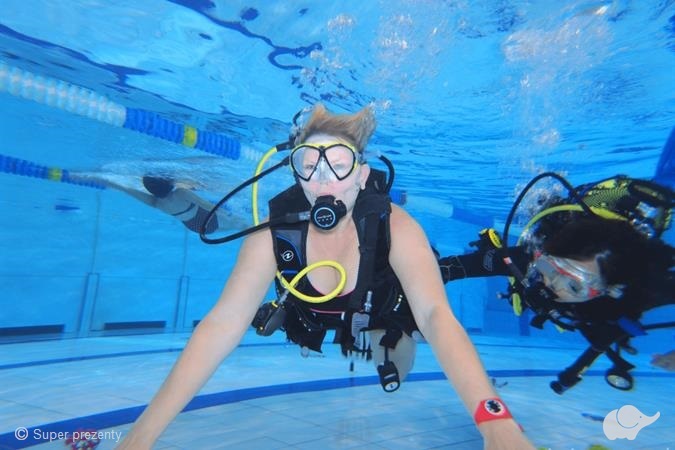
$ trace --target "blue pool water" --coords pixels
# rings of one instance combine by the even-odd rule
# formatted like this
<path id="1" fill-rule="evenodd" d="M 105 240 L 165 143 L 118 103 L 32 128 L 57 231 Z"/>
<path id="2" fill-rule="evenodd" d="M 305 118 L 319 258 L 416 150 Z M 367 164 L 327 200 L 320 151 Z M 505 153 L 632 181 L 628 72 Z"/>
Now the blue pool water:
<path id="1" fill-rule="evenodd" d="M 41 435 L 20 442 L 14 436 L 15 429 L 65 431 L 86 428 L 126 432 L 141 406 L 149 401 L 195 325 L 213 305 L 234 262 L 239 243 L 208 247 L 176 220 L 116 190 L 69 182 L 64 170 L 82 180 L 101 179 L 137 189 L 144 173 L 167 175 L 213 202 L 252 174 L 264 151 L 288 138 L 294 113 L 319 101 L 335 112 L 355 111 L 370 103 L 379 123 L 368 150 L 372 159 L 382 153 L 396 164 L 395 191 L 407 193 L 406 208 L 421 224 L 442 255 L 464 252 L 483 226 L 501 228 L 517 194 L 536 173 L 556 170 L 576 185 L 621 173 L 649 180 L 661 166 L 663 184 L 675 185 L 674 162 L 661 153 L 675 123 L 675 1 L 485 1 L 269 2 L 162 0 L 131 2 L 6 0 L 0 18 L 0 202 L 5 213 L 0 217 L 0 449 L 36 445 L 63 449 L 63 438 L 51 443 Z M 381 393 L 369 363 L 357 364 L 354 374 L 334 348 L 321 357 L 302 359 L 278 332 L 268 340 L 250 335 L 203 390 L 191 411 L 181 414 L 157 448 L 481 448 L 480 437 L 423 343 L 410 382 L 391 397 Z M 673 391 L 673 375 L 649 365 L 650 354 L 675 349 L 674 330 L 661 330 L 634 340 L 637 386 L 631 393 L 613 390 L 602 380 L 609 361 L 599 360 L 582 383 L 560 397 L 549 391 L 548 382 L 579 355 L 586 343 L 576 334 L 534 329 L 513 315 L 507 302 L 494 297 L 507 286 L 503 279 L 452 282 L 446 287 L 455 313 L 471 334 L 488 370 L 536 444 L 545 448 L 580 449 L 596 443 L 611 448 L 675 448 L 675 410 L 661 398 Z M 595 417 L 630 403 L 650 415 L 660 410 L 661 418 L 634 441 L 608 441 Z M 134 129 L 117 116 L 135 110 L 236 146 L 210 142 L 193 148 L 175 143 L 164 129 Z M 260 190 L 261 204 L 293 180 L 286 170 L 264 179 Z M 230 211 L 244 222 L 251 219 L 250 190 L 229 202 Z M 673 321 L 675 311 L 671 306 L 647 313 L 645 322 Z M 542 183 L 538 193 L 559 189 L 554 183 Z M 105 439 L 98 448 L 114 448 L 113 439 Z M 673 245 L 675 233 L 671 228 L 663 238 Z M 518 215 L 514 230 L 523 224 L 524 215 Z"/>

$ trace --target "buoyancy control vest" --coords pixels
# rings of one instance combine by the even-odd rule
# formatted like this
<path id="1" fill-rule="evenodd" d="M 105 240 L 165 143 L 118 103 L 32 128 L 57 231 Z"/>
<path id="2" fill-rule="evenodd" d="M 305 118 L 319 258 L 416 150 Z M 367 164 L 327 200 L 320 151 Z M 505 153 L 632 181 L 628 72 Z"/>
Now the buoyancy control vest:
<path id="1" fill-rule="evenodd" d="M 287 292 L 277 279 L 276 284 L 277 294 L 285 297 L 286 316 L 281 327 L 286 333 L 289 340 L 299 345 L 319 352 L 327 330 L 334 329 L 344 355 L 353 351 L 367 353 L 369 349 L 354 344 L 360 332 L 371 329 L 385 329 L 389 336 L 401 336 L 401 331 L 410 335 L 417 327 L 399 281 L 389 263 L 390 232 L 389 221 L 391 210 L 391 201 L 384 189 L 385 173 L 372 169 L 364 190 L 359 192 L 352 214 L 359 242 L 360 259 L 358 277 L 355 289 L 350 293 L 319 304 L 308 303 Z M 279 273 L 288 281 L 307 265 L 306 246 L 309 223 L 304 222 L 271 226 L 275 256 Z M 298 183 L 269 200 L 270 217 L 308 210 L 311 206 Z M 309 295 L 315 295 L 316 291 L 305 277 L 297 284 L 296 289 Z M 394 348 L 398 338 L 388 347 Z"/>

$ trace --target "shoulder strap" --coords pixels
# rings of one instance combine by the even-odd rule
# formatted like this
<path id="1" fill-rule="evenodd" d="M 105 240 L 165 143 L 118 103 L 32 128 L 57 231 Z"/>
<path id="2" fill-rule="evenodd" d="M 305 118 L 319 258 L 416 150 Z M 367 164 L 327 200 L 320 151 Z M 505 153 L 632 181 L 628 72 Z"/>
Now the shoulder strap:
<path id="1" fill-rule="evenodd" d="M 366 186 L 374 188 L 378 193 L 388 194 L 387 188 L 387 176 L 385 172 L 380 170 L 371 168 L 370 174 L 366 182 Z"/>
<path id="2" fill-rule="evenodd" d="M 349 308 L 357 311 L 369 303 L 368 292 L 373 290 L 377 258 L 378 241 L 380 237 L 380 225 L 385 222 L 386 246 L 389 247 L 389 230 L 388 221 L 391 210 L 391 202 L 389 196 L 378 192 L 373 188 L 367 186 L 365 190 L 360 192 L 352 214 L 353 219 L 356 225 L 359 242 L 360 259 L 357 284 L 351 296 Z"/>
<path id="3" fill-rule="evenodd" d="M 305 246 L 308 221 L 290 224 L 286 223 L 272 225 L 270 229 L 273 237 L 273 248 L 278 269 L 284 278 L 289 280 L 306 266 Z M 310 206 L 299 184 L 295 184 L 272 198 L 269 202 L 269 210 L 270 218 L 282 217 L 286 214 L 310 210 Z M 280 289 L 280 284 L 277 279 L 277 289 Z"/>

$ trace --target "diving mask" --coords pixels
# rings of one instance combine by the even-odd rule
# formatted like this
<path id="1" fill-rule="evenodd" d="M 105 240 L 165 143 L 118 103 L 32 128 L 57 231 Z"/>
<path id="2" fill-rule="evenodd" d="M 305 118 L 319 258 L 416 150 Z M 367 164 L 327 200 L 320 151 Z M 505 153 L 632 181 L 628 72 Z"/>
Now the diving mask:
<path id="1" fill-rule="evenodd" d="M 290 155 L 290 161 L 291 167 L 296 175 L 302 180 L 307 182 L 311 179 L 322 182 L 340 181 L 348 177 L 354 170 L 358 164 L 362 162 L 359 151 L 351 145 L 343 142 L 334 142 L 315 144 L 309 143 L 301 144 L 292 149 Z"/>
<path id="2" fill-rule="evenodd" d="M 545 285 L 555 293 L 559 302 L 583 302 L 602 295 L 608 295 L 617 299 L 622 294 L 620 286 L 608 286 L 604 281 L 601 275 L 575 260 L 543 254 L 534 261 L 531 268 L 544 277 Z"/>

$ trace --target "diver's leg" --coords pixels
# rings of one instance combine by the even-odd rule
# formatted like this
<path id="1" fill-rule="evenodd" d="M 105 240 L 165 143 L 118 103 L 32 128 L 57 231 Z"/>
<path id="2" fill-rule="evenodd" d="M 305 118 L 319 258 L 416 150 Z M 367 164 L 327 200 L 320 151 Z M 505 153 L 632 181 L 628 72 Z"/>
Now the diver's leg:
<path id="1" fill-rule="evenodd" d="M 388 350 L 388 357 L 390 361 L 394 363 L 398 372 L 401 382 L 405 379 L 413 367 L 416 353 L 416 341 L 404 332 L 401 337 L 396 344 L 396 347 Z M 369 331 L 371 342 L 373 360 L 376 367 L 384 363 L 385 359 L 385 347 L 379 343 L 386 333 L 386 330 L 378 329 Z"/>

